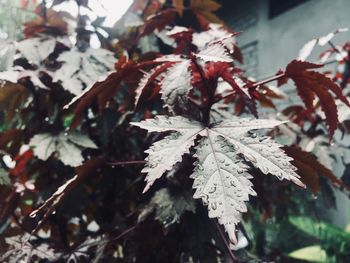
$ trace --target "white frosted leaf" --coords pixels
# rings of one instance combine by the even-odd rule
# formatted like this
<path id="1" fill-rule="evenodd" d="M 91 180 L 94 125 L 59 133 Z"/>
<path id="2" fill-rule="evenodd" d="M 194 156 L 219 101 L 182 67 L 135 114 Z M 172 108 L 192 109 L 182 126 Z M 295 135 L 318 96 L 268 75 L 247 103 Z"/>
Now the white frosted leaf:
<path id="1" fill-rule="evenodd" d="M 87 148 L 97 149 L 97 147 L 95 143 L 87 136 L 82 134 L 80 134 L 76 132 L 72 132 L 68 134 L 68 139 L 72 142 L 82 147 Z"/>
<path id="2" fill-rule="evenodd" d="M 34 136 L 29 142 L 29 146 L 33 148 L 34 155 L 43 160 L 47 160 L 51 155 L 55 153 L 60 161 L 61 160 L 64 164 L 75 167 L 81 165 L 84 160 L 81 153 L 82 148 L 96 148 L 96 146 L 89 138 L 84 135 L 59 133 L 59 134 L 54 136 L 48 133 L 42 133 Z"/>
<path id="3" fill-rule="evenodd" d="M 215 24 L 211 23 L 209 26 L 209 30 L 200 32 L 201 33 L 193 33 L 193 39 L 192 43 L 198 47 L 201 50 L 211 43 L 215 43 L 219 42 L 223 44 L 229 51 L 231 54 L 234 50 L 234 46 L 236 42 L 235 39 L 234 35 L 227 31 L 223 26 L 219 24 Z"/>
<path id="4" fill-rule="evenodd" d="M 311 40 L 305 44 L 299 52 L 298 56 L 298 60 L 303 61 L 305 61 L 311 53 L 314 48 L 317 44 L 317 39 L 313 39 Z"/>
<path id="5" fill-rule="evenodd" d="M 40 38 L 29 38 L 31 39 L 26 39 L 17 43 L 17 47 L 21 54 L 29 61 L 37 65 L 38 65 L 53 52 L 56 44 L 56 40 L 53 38 L 46 39 Z"/>
<path id="6" fill-rule="evenodd" d="M 14 44 L 10 43 L 0 43 L 0 72 L 8 70 L 11 66 L 12 67 L 16 50 Z"/>
<path id="7" fill-rule="evenodd" d="M 136 95 L 135 96 L 135 106 L 137 106 L 140 98 L 144 89 L 154 81 L 154 80 L 158 80 L 159 81 L 158 77 L 169 67 L 167 64 L 163 64 L 156 67 L 149 72 L 145 73 L 142 78 L 139 82 L 138 86 L 135 91 Z"/>
<path id="8" fill-rule="evenodd" d="M 246 212 L 247 208 L 245 202 L 249 200 L 249 195 L 257 195 L 252 188 L 252 183 L 248 180 L 252 177 L 247 173 L 248 166 L 243 163 L 235 152 L 233 147 L 221 136 L 208 132 L 207 137 L 202 138 L 199 144 L 196 148 L 196 156 L 198 160 L 195 164 L 194 172 L 191 176 L 194 180 L 193 188 L 196 190 L 193 198 L 201 198 L 204 204 L 208 206 L 208 214 L 210 218 L 218 218 L 219 223 L 224 225 L 232 243 L 237 243 L 235 232 L 235 225 L 240 221 L 242 212 Z"/>
<path id="9" fill-rule="evenodd" d="M 88 88 L 94 84 L 97 80 L 105 76 L 113 67 L 115 60 L 112 52 L 102 49 L 97 49 L 89 48 L 84 52 L 80 52 L 76 49 L 64 52 L 56 59 L 61 62 L 62 62 L 62 66 L 54 73 L 53 81 L 60 81 L 63 87 L 70 92 L 75 95 L 79 95 L 83 92 L 83 88 Z"/>
<path id="10" fill-rule="evenodd" d="M 285 152 L 279 147 L 283 146 L 273 141 L 268 137 L 261 137 L 254 134 L 250 137 L 246 136 L 240 138 L 236 136 L 237 135 L 232 133 L 230 134 L 226 131 L 220 130 L 219 133 L 227 138 L 230 143 L 235 146 L 236 152 L 242 154 L 246 161 L 250 163 L 260 170 L 265 174 L 271 174 L 277 176 L 281 180 L 285 179 L 290 180 L 299 186 L 304 187 L 304 184 L 299 180 L 300 176 L 296 172 L 297 168 L 290 163 L 293 159 L 285 154 Z"/>
<path id="11" fill-rule="evenodd" d="M 38 240 L 34 240 L 33 245 L 28 241 L 31 238 L 29 234 L 25 233 L 24 235 L 8 237 L 5 238 L 5 242 L 11 247 L 0 256 L 0 261 L 9 263 L 30 262 L 34 262 L 33 258 L 36 258 L 42 260 L 51 262 L 55 261 L 59 258 L 60 254 L 54 251 L 54 249 L 50 248 L 48 244 L 44 243 L 39 244 Z"/>
<path id="12" fill-rule="evenodd" d="M 55 152 L 56 148 L 54 138 L 51 134 L 47 133 L 41 133 L 43 134 L 39 134 L 35 135 L 30 141 L 28 145 L 34 148 L 33 151 L 34 155 L 38 157 L 38 158 L 42 160 L 46 160 Z"/>
<path id="13" fill-rule="evenodd" d="M 163 81 L 162 79 L 161 92 L 161 97 L 164 102 L 166 107 L 168 107 L 171 112 L 175 106 L 185 105 L 187 101 L 187 97 L 190 91 L 191 87 L 191 78 L 190 63 L 189 59 L 174 65 L 166 72 Z"/>
<path id="14" fill-rule="evenodd" d="M 0 168 L 0 185 L 7 185 L 5 186 L 11 185 L 11 180 L 8 174 L 10 174 L 4 169 Z"/>
<path id="15" fill-rule="evenodd" d="M 220 130 L 220 132 L 224 132 L 230 134 L 234 134 L 235 136 L 239 136 L 246 133 L 251 130 L 267 128 L 272 128 L 279 125 L 284 123 L 288 121 L 282 121 L 271 119 L 261 119 L 247 118 L 231 117 L 231 118 L 223 121 L 213 127 L 213 130 Z"/>
<path id="16" fill-rule="evenodd" d="M 149 131 L 150 132 L 159 132 L 172 131 L 185 132 L 189 130 L 194 130 L 203 129 L 201 124 L 199 122 L 185 118 L 181 116 L 176 116 L 172 117 L 164 116 L 160 115 L 162 116 L 157 116 L 153 119 L 147 119 L 143 121 L 139 122 L 131 122 L 130 124 L 141 128 Z"/>
<path id="17" fill-rule="evenodd" d="M 196 208 L 194 200 L 191 197 L 187 192 L 175 193 L 171 192 L 168 188 L 164 188 L 157 191 L 152 198 L 145 208 L 138 217 L 138 222 L 142 222 L 155 210 L 155 219 L 157 220 L 166 227 L 167 227 L 175 223 L 179 223 L 182 215 L 184 213 L 187 211 L 194 213 Z"/>
<path id="18" fill-rule="evenodd" d="M 144 192 L 148 190 L 154 182 L 156 180 L 162 176 L 166 171 L 170 171 L 176 163 L 181 161 L 184 154 L 189 153 L 189 149 L 193 146 L 196 138 L 202 129 L 200 126 L 195 129 L 191 129 L 183 130 L 180 132 L 173 133 L 167 136 L 163 139 L 154 143 L 149 149 L 145 151 L 149 155 L 146 159 L 147 163 L 142 172 L 147 174 L 145 180 L 147 183 L 145 187 Z"/>
<path id="19" fill-rule="evenodd" d="M 327 35 L 317 38 L 311 40 L 305 44 L 299 52 L 298 59 L 298 60 L 305 61 L 309 56 L 316 45 L 323 46 L 327 44 L 336 34 L 349 31 L 348 30 L 348 28 L 340 28 L 336 30 L 327 34 Z"/>
<path id="20" fill-rule="evenodd" d="M 197 57 L 205 61 L 206 62 L 233 62 L 233 60 L 228 54 L 226 50 L 222 44 L 218 43 L 219 44 L 215 44 L 207 46 L 207 47 L 196 54 Z"/>

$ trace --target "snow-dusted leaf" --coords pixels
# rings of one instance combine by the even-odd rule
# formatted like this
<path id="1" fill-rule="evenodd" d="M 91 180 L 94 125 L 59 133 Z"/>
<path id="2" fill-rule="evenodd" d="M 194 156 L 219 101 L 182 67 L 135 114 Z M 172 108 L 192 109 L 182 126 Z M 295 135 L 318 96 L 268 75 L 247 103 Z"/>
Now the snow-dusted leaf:
<path id="1" fill-rule="evenodd" d="M 142 171 L 148 174 L 146 178 L 147 184 L 145 190 L 149 189 L 153 182 L 173 167 L 173 165 L 180 161 L 183 154 L 189 152 L 189 148 L 194 145 L 197 136 L 202 136 L 199 145 L 195 146 L 197 160 L 194 172 L 191 177 L 195 179 L 194 186 L 196 190 L 194 197 L 203 199 L 204 203 L 208 204 L 209 216 L 218 218 L 219 222 L 224 225 L 232 242 L 236 244 L 235 225 L 239 222 L 240 212 L 247 211 L 244 202 L 248 200 L 248 194 L 254 195 L 255 193 L 252 189 L 249 180 L 248 165 L 254 166 L 259 169 L 265 174 L 271 174 L 277 176 L 280 180 L 285 179 L 290 180 L 299 186 L 304 187 L 303 183 L 299 180 L 300 176 L 294 171 L 298 170 L 290 163 L 293 159 L 286 155 L 281 146 L 270 138 L 265 136 L 259 136 L 254 133 L 247 135 L 249 131 L 258 129 L 271 128 L 284 123 L 284 121 L 260 119 L 239 118 L 235 117 L 216 124 L 212 124 L 208 127 L 203 127 L 198 123 L 180 116 L 172 117 L 161 117 L 132 124 L 152 132 L 177 131 L 155 143 L 145 152 L 149 153 L 146 166 Z"/>
<path id="2" fill-rule="evenodd" d="M 146 89 L 155 81 L 160 81 L 159 77 L 166 69 L 170 67 L 172 63 L 170 61 L 156 67 L 149 72 L 145 73 L 141 80 L 139 82 L 138 86 L 135 91 L 136 95 L 135 96 L 135 106 L 137 106 L 141 97 L 141 96 Z"/>
<path id="3" fill-rule="evenodd" d="M 0 42 L 0 72 L 8 70 L 11 66 L 12 67 L 16 50 L 15 45 L 11 43 L 6 43 Z"/>
<path id="4" fill-rule="evenodd" d="M 197 150 L 195 156 L 199 159 L 195 164 L 194 172 L 191 176 L 194 180 L 193 187 L 196 191 L 193 198 L 201 198 L 204 204 L 208 205 L 209 215 L 210 218 L 218 218 L 219 222 L 224 225 L 232 243 L 236 244 L 235 225 L 240 221 L 240 217 L 241 212 L 246 212 L 247 208 L 245 202 L 249 200 L 249 195 L 257 195 L 252 188 L 252 183 L 248 180 L 252 177 L 247 172 L 248 166 L 242 162 L 237 155 L 233 146 L 231 145 L 221 136 L 208 133 L 206 137 L 202 138 L 199 144 L 196 148 Z"/>
<path id="5" fill-rule="evenodd" d="M 9 185 L 11 184 L 11 180 L 10 179 L 7 171 L 1 168 L 0 169 L 0 185 Z"/>
<path id="6" fill-rule="evenodd" d="M 43 160 L 47 160 L 55 152 L 58 156 L 58 157 L 64 164 L 69 165 L 74 167 L 80 165 L 84 160 L 81 153 L 82 148 L 96 148 L 96 146 L 87 136 L 83 135 L 79 135 L 74 133 L 70 134 L 61 133 L 57 135 L 53 135 L 48 133 L 42 133 L 34 136 L 30 141 L 29 146 L 33 147 L 34 155 Z"/>
<path id="7" fill-rule="evenodd" d="M 185 107 L 187 101 L 187 97 L 190 91 L 191 87 L 191 80 L 190 63 L 189 59 L 184 61 L 176 64 L 171 67 L 166 73 L 161 86 L 161 91 L 162 96 L 161 97 L 164 102 L 166 107 L 167 106 L 172 113 L 175 106 L 176 105 L 180 107 Z"/>
<path id="8" fill-rule="evenodd" d="M 196 130 L 200 127 L 202 126 L 199 122 L 185 118 L 181 116 L 167 117 L 169 116 L 157 116 L 153 119 L 147 119 L 143 121 L 136 123 L 138 122 L 131 122 L 130 124 L 141 128 L 149 131 L 150 132 L 155 132 L 176 131 L 181 133 L 190 130 Z"/>
<path id="9" fill-rule="evenodd" d="M 55 72 L 53 80 L 56 81 L 61 81 L 63 87 L 75 95 L 80 95 L 84 88 L 88 88 L 99 79 L 107 74 L 113 67 L 115 60 L 112 52 L 104 49 L 96 49 L 90 48 L 83 52 L 79 52 L 76 48 L 69 51 L 64 52 L 56 59 L 63 63 L 60 69 Z"/>
<path id="10" fill-rule="evenodd" d="M 149 149 L 145 151 L 149 155 L 146 159 L 147 163 L 142 172 L 147 173 L 147 177 L 145 179 L 147 183 L 144 190 L 145 193 L 156 180 L 162 176 L 165 172 L 171 170 L 176 163 L 181 161 L 183 154 L 189 153 L 189 149 L 193 146 L 196 138 L 203 128 L 199 123 L 179 116 L 166 118 L 168 117 L 161 116 L 161 117 L 155 119 L 143 121 L 139 123 L 130 123 L 133 125 L 138 126 L 151 132 L 154 131 L 177 131 L 167 136 L 163 139 L 154 143 Z"/>
<path id="11" fill-rule="evenodd" d="M 215 126 L 213 128 L 214 132 L 216 130 L 221 132 L 224 133 L 230 134 L 231 133 L 236 137 L 238 137 L 246 133 L 251 130 L 267 128 L 272 128 L 288 121 L 282 121 L 271 119 L 261 119 L 247 118 L 231 117 L 231 118 L 223 121 L 219 123 Z"/>
<path id="12" fill-rule="evenodd" d="M 56 39 L 52 38 L 46 38 L 48 39 L 36 37 L 38 38 L 32 38 L 26 39 L 17 43 L 17 48 L 22 55 L 29 61 L 37 65 L 38 65 L 53 52 L 56 44 Z"/>
<path id="13" fill-rule="evenodd" d="M 172 224 L 181 222 L 179 221 L 183 213 L 187 211 L 194 213 L 196 208 L 194 200 L 187 193 L 175 194 L 170 192 L 168 188 L 164 188 L 157 191 L 152 198 L 150 202 L 140 214 L 138 218 L 139 222 L 143 221 L 149 214 L 155 211 L 155 219 L 162 223 L 166 228 Z"/>
<path id="14" fill-rule="evenodd" d="M 193 33 L 193 39 L 192 43 L 197 46 L 200 50 L 204 48 L 210 43 L 218 42 L 219 41 L 228 49 L 231 54 L 234 50 L 234 46 L 236 42 L 233 34 L 224 29 L 222 25 L 218 24 L 211 23 L 210 25 L 209 23 L 209 30 L 200 32 L 198 33 Z"/>
<path id="15" fill-rule="evenodd" d="M 218 43 L 217 44 L 213 44 L 208 46 L 195 55 L 206 62 L 210 61 L 213 62 L 233 62 L 233 60 L 228 54 L 225 48 L 222 44 Z"/>
<path id="16" fill-rule="evenodd" d="M 42 260 L 48 260 L 51 262 L 57 260 L 60 254 L 55 252 L 53 249 L 48 246 L 49 245 L 44 243 L 37 245 L 32 245 L 29 240 L 31 235 L 25 234 L 22 236 L 17 236 L 9 237 L 5 238 L 5 242 L 11 247 L 4 254 L 0 256 L 0 261 L 3 262 L 13 263 L 26 262 L 34 262 L 30 259 L 35 258 Z"/>
<path id="17" fill-rule="evenodd" d="M 349 31 L 348 30 L 348 28 L 340 28 L 332 32 L 331 32 L 324 36 L 317 38 L 311 40 L 305 44 L 299 52 L 298 59 L 298 60 L 305 61 L 309 56 L 316 45 L 323 46 L 327 44 L 336 34 Z"/>
<path id="18" fill-rule="evenodd" d="M 70 141 L 78 145 L 79 146 L 83 146 L 81 147 L 88 148 L 97 149 L 97 147 L 95 143 L 87 136 L 82 134 L 80 134 L 76 132 L 71 132 L 68 137 L 69 141 Z"/>

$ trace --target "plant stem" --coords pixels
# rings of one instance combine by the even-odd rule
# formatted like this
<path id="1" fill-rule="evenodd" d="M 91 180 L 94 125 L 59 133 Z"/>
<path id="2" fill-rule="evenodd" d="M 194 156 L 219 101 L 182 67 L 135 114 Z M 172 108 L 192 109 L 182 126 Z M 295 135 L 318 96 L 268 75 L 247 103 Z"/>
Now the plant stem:
<path id="1" fill-rule="evenodd" d="M 144 164 L 147 162 L 143 160 L 136 160 L 134 161 L 118 161 L 110 162 L 107 164 L 112 165 L 122 165 L 137 164 Z"/>
<path id="2" fill-rule="evenodd" d="M 250 88 L 256 88 L 262 85 L 266 84 L 270 82 L 275 81 L 284 77 L 285 75 L 285 73 L 284 72 L 277 75 L 271 76 L 259 81 L 254 83 L 250 85 L 246 85 L 245 87 Z M 221 97 L 217 98 L 214 102 L 213 104 L 230 97 L 231 96 L 235 94 L 235 92 L 233 92 Z"/>
<path id="3" fill-rule="evenodd" d="M 211 108 L 214 103 L 214 97 L 215 89 L 213 92 L 210 88 L 206 80 L 207 80 L 204 73 L 203 69 L 201 67 L 197 62 L 196 58 L 192 55 L 190 55 L 191 60 L 195 66 L 198 72 L 199 73 L 203 83 L 204 83 L 206 94 L 203 95 L 206 95 L 208 99 L 206 107 L 203 108 L 202 113 L 202 121 L 206 126 L 209 125 L 210 121 L 210 112 Z"/>

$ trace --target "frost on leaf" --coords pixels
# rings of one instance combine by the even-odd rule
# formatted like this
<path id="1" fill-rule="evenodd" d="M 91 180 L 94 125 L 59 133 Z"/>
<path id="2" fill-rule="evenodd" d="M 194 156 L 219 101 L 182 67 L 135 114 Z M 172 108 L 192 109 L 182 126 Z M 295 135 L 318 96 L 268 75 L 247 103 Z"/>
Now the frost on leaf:
<path id="1" fill-rule="evenodd" d="M 187 97 L 190 91 L 191 87 L 190 60 L 185 60 L 185 61 L 178 63 L 174 65 L 167 71 L 165 76 L 162 82 L 161 91 L 162 96 L 161 97 L 164 102 L 166 107 L 168 107 L 170 111 L 174 111 L 173 110 L 176 105 L 184 107 L 187 102 Z"/>
<path id="2" fill-rule="evenodd" d="M 33 147 L 34 155 L 43 160 L 47 160 L 53 153 L 57 154 L 59 159 L 65 164 L 74 167 L 80 165 L 84 160 L 82 156 L 81 152 L 83 148 L 97 148 L 96 146 L 87 136 L 73 133 L 65 135 L 63 132 L 55 136 L 51 134 L 47 133 L 42 133 L 34 136 L 30 141 L 29 146 Z"/>
<path id="3" fill-rule="evenodd" d="M 7 171 L 1 168 L 0 169 L 0 187 L 1 185 L 6 186 L 11 185 L 11 181 Z"/>
<path id="4" fill-rule="evenodd" d="M 185 193 L 177 194 L 171 193 L 166 187 L 157 191 L 152 198 L 150 202 L 140 214 L 138 218 L 139 222 L 143 221 L 147 216 L 153 212 L 155 212 L 155 219 L 157 220 L 166 227 L 170 226 L 170 225 L 175 223 L 179 223 L 181 218 L 182 214 L 187 211 L 195 213 L 195 203 L 193 199 Z"/>
<path id="5" fill-rule="evenodd" d="M 202 59 L 206 62 L 210 61 L 213 62 L 233 62 L 233 60 L 228 54 L 225 48 L 222 44 L 218 43 L 217 44 L 213 44 L 208 46 L 197 54 L 196 55 L 197 57 Z"/>
<path id="6" fill-rule="evenodd" d="M 237 243 L 235 232 L 235 226 L 240 220 L 240 216 L 241 212 L 246 212 L 247 208 L 245 202 L 249 200 L 249 195 L 257 195 L 252 188 L 252 183 L 248 180 L 253 177 L 247 173 L 248 166 L 239 159 L 234 150 L 234 147 L 227 142 L 222 136 L 208 134 L 208 137 L 202 139 L 197 147 L 195 156 L 198 160 L 195 164 L 194 172 L 191 176 L 194 180 L 193 187 L 196 191 L 193 198 L 201 198 L 204 204 L 208 205 L 209 218 L 218 218 L 220 224 L 224 225 L 232 243 Z"/>
<path id="7" fill-rule="evenodd" d="M 80 95 L 84 88 L 88 88 L 98 80 L 106 75 L 108 71 L 112 69 L 115 61 L 113 53 L 107 50 L 101 49 L 97 49 L 89 48 L 84 52 L 80 52 L 74 49 L 62 53 L 57 59 L 59 61 L 63 63 L 60 69 L 57 70 L 54 74 L 54 81 L 61 81 L 63 87 L 73 94 L 76 95 Z"/>
<path id="8" fill-rule="evenodd" d="M 151 132 L 177 131 L 167 136 L 163 139 L 154 143 L 149 149 L 145 151 L 149 156 L 146 158 L 147 164 L 141 172 L 147 173 L 146 181 L 147 183 L 144 190 L 145 193 L 156 180 L 162 176 L 165 172 L 171 170 L 176 163 L 181 161 L 183 155 L 189 152 L 190 147 L 192 147 L 199 132 L 203 129 L 199 122 L 192 121 L 179 116 L 167 118 L 167 117 L 162 116 L 152 120 L 148 120 L 137 123 L 131 123 L 131 124 L 147 130 Z"/>
<path id="9" fill-rule="evenodd" d="M 59 256 L 55 251 L 46 244 L 32 245 L 29 240 L 30 236 L 29 234 L 26 234 L 22 236 L 16 236 L 5 238 L 5 241 L 10 247 L 4 254 L 0 256 L 0 261 L 3 262 L 13 263 L 24 262 L 34 262 L 33 259 L 34 258 L 42 260 L 47 260 L 51 262 L 57 260 Z"/>
<path id="10" fill-rule="evenodd" d="M 33 63 L 37 65 L 40 65 L 42 61 L 48 57 L 54 50 L 56 43 L 56 39 L 52 38 L 45 39 L 41 38 L 31 38 L 18 42 L 17 47 L 20 52 L 28 61 Z"/>
<path id="11" fill-rule="evenodd" d="M 8 70 L 12 65 L 13 63 L 16 50 L 14 45 L 12 43 L 0 42 L 0 72 Z"/>
<path id="12" fill-rule="evenodd" d="M 193 174 L 195 193 L 194 198 L 202 198 L 203 202 L 208 205 L 210 218 L 218 218 L 219 222 L 224 225 L 233 243 L 237 241 L 235 235 L 235 226 L 239 221 L 240 213 L 247 210 L 244 202 L 248 200 L 248 196 L 255 194 L 249 180 L 252 176 L 248 174 L 248 168 L 253 166 L 259 169 L 265 174 L 271 174 L 276 176 L 280 179 L 287 179 L 302 187 L 305 185 L 299 180 L 300 176 L 295 172 L 296 168 L 289 162 L 293 159 L 286 155 L 279 144 L 275 142 L 270 138 L 252 133 L 248 136 L 249 131 L 258 129 L 271 128 L 284 123 L 283 121 L 263 119 L 238 118 L 234 117 L 219 123 L 204 127 L 199 123 L 179 116 L 173 117 L 161 117 L 132 124 L 152 132 L 176 131 L 163 139 L 154 143 L 146 152 L 149 153 L 146 166 L 142 171 L 148 174 L 146 178 L 147 183 L 145 191 L 164 173 L 172 168 L 174 164 L 180 161 L 183 154 L 188 152 L 190 147 L 195 145 L 196 136 L 202 136 L 199 144 L 195 147 L 197 160 Z"/>

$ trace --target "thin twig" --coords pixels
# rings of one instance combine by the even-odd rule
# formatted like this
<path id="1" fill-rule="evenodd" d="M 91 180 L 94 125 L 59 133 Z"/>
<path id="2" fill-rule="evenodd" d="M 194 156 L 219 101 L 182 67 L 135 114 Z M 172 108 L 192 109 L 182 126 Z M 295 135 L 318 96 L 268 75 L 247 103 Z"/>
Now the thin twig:
<path id="1" fill-rule="evenodd" d="M 110 162 L 107 164 L 112 165 L 123 165 L 138 164 L 144 164 L 147 162 L 143 160 L 136 160 L 134 161 L 118 161 Z"/>
<path id="2" fill-rule="evenodd" d="M 138 224 L 135 225 L 125 230 L 120 234 L 116 237 L 112 239 L 111 240 L 111 241 L 115 241 L 121 238 L 127 234 L 135 229 L 138 225 Z"/>

